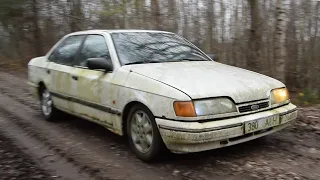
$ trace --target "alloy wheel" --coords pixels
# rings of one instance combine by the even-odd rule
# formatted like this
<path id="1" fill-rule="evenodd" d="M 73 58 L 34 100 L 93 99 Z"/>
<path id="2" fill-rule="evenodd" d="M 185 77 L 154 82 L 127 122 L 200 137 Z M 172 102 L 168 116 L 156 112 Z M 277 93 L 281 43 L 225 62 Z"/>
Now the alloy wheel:
<path id="1" fill-rule="evenodd" d="M 146 153 L 151 149 L 153 138 L 153 130 L 150 118 L 149 117 L 146 113 L 140 110 L 133 114 L 131 122 L 131 136 L 133 143 L 137 150 L 141 152 L 142 153 Z"/>
<path id="2" fill-rule="evenodd" d="M 50 92 L 46 89 L 44 90 L 43 90 L 41 99 L 41 103 L 42 111 L 45 116 L 50 116 L 50 115 L 52 112 L 52 101 Z"/>

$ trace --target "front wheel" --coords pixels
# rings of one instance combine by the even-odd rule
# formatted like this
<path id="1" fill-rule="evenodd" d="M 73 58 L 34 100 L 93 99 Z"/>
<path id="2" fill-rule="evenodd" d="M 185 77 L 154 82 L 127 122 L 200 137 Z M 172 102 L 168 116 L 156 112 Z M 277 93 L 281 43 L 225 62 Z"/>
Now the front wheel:
<path id="1" fill-rule="evenodd" d="M 58 110 L 54 107 L 53 102 L 51 98 L 51 93 L 47 90 L 49 89 L 43 88 L 41 92 L 40 93 L 40 104 L 42 113 L 47 121 L 53 121 L 56 116 L 57 116 L 58 112 Z"/>
<path id="2" fill-rule="evenodd" d="M 161 153 L 164 147 L 164 145 L 157 126 L 153 115 L 148 108 L 142 105 L 136 104 L 131 110 L 128 116 L 127 123 L 127 131 L 130 148 L 133 150 L 137 157 L 144 161 L 149 162 L 158 158 Z"/>

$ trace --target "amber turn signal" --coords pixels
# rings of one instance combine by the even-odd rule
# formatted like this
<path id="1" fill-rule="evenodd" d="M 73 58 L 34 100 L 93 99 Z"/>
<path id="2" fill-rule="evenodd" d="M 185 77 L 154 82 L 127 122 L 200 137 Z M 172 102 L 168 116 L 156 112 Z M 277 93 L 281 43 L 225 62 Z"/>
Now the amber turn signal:
<path id="1" fill-rule="evenodd" d="M 176 116 L 185 117 L 196 117 L 196 114 L 195 109 L 193 103 L 194 102 L 188 101 L 184 102 L 180 101 L 182 102 L 176 101 L 178 102 L 174 102 L 174 108 L 176 115 Z"/>

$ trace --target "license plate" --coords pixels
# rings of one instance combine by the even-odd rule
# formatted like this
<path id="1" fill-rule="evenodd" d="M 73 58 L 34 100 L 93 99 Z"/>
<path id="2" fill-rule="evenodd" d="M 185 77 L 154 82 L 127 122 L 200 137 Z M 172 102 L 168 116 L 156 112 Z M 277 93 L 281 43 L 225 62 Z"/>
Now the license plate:
<path id="1" fill-rule="evenodd" d="M 280 116 L 280 124 L 284 124 L 292 120 L 297 118 L 298 114 L 297 111 L 293 111 L 295 112 L 290 113 Z"/>
<path id="2" fill-rule="evenodd" d="M 252 121 L 245 122 L 245 134 L 250 133 L 261 130 L 270 128 L 271 127 L 276 126 L 280 124 L 279 115 L 275 115 L 270 117 L 259 119 Z"/>

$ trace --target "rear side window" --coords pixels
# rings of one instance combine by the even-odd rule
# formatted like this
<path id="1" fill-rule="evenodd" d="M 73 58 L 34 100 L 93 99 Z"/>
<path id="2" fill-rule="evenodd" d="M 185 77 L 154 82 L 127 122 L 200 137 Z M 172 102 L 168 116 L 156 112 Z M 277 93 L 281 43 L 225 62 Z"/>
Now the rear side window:
<path id="1" fill-rule="evenodd" d="M 68 65 L 72 65 L 75 57 L 85 37 L 86 36 L 80 35 L 82 36 L 71 36 L 64 40 L 60 46 L 56 48 L 52 54 L 50 55 L 49 60 L 60 64 Z"/>
<path id="2" fill-rule="evenodd" d="M 107 60 L 111 62 L 111 60 L 108 48 L 104 37 L 100 35 L 88 35 L 84 43 L 82 48 L 79 53 L 76 59 L 76 65 L 86 67 L 86 60 L 89 58 L 104 58 Z"/>

